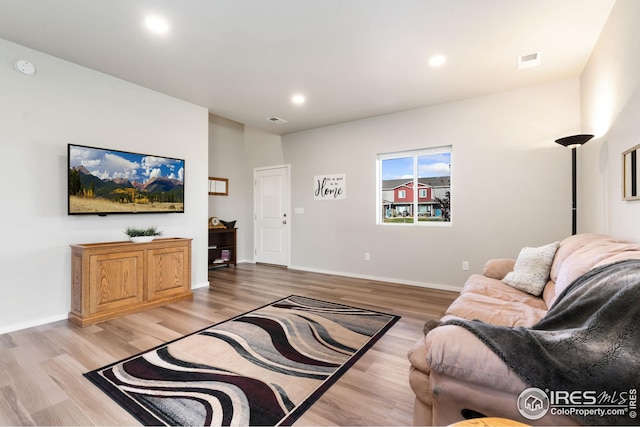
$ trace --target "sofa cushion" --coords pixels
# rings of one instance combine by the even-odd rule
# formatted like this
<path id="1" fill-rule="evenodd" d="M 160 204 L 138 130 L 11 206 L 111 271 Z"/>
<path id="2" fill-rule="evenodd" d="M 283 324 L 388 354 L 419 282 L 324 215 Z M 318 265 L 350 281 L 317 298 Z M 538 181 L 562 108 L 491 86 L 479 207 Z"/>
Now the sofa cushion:
<path id="1" fill-rule="evenodd" d="M 485 263 L 482 274 L 487 277 L 499 280 L 502 280 L 509 272 L 513 271 L 515 265 L 516 259 L 491 259 Z"/>
<path id="2" fill-rule="evenodd" d="M 593 268 L 596 268 L 601 266 L 610 264 L 624 260 L 633 259 L 640 259 L 640 245 L 634 244 L 620 252 L 614 255 L 610 256 L 595 264 Z"/>
<path id="3" fill-rule="evenodd" d="M 541 306 L 534 307 L 523 302 L 506 301 L 505 300 L 471 292 L 463 293 L 450 305 L 445 314 L 449 316 L 454 316 L 470 320 L 479 320 L 483 322 L 499 326 L 519 327 L 517 326 L 529 327 L 538 322 L 547 312 L 544 302 L 540 299 Z"/>
<path id="4" fill-rule="evenodd" d="M 490 278 L 479 274 L 472 274 L 467 280 L 461 291 L 461 294 L 469 292 L 486 296 L 508 302 L 514 302 L 523 303 L 535 308 L 546 309 L 548 308 L 542 299 L 514 288 L 506 284 L 499 280 Z"/>
<path id="5" fill-rule="evenodd" d="M 570 236 L 561 241 L 558 249 L 554 258 L 550 274 L 551 281 L 557 282 L 559 272 L 565 260 L 573 253 L 577 250 L 587 245 L 595 242 L 612 243 L 625 243 L 625 242 L 607 235 L 587 233 L 585 234 L 578 234 Z"/>
<path id="6" fill-rule="evenodd" d="M 455 378 L 463 379 L 468 383 L 487 386 L 494 390 L 499 390 L 518 394 L 528 387 L 490 348 L 485 345 L 474 335 L 465 329 L 457 326 L 446 325 L 437 328 L 430 332 L 425 341 L 426 357 L 432 371 Z"/>
<path id="7" fill-rule="evenodd" d="M 604 265 L 625 259 L 633 258 L 637 258 L 640 251 L 640 245 L 629 243 L 620 243 L 600 240 L 596 240 L 577 249 L 563 261 L 558 272 L 555 290 L 555 296 L 549 307 L 561 293 L 575 280 L 583 275 L 596 266 Z"/>
<path id="8" fill-rule="evenodd" d="M 541 296 L 546 305 L 547 309 L 549 309 L 556 298 L 556 283 L 550 279 L 545 287 Z"/>
<path id="9" fill-rule="evenodd" d="M 551 266 L 560 242 L 555 242 L 550 244 L 535 248 L 530 247 L 526 247 L 521 250 L 514 267 L 514 271 L 510 272 L 504 277 L 503 282 L 519 290 L 526 292 L 535 296 L 539 296 L 542 292 L 549 278 Z"/>

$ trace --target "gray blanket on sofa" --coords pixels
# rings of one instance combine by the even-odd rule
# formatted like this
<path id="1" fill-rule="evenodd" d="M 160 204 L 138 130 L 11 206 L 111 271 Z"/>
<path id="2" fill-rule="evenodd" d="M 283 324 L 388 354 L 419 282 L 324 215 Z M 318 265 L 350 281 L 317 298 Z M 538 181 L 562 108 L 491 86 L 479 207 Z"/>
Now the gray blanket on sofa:
<path id="1" fill-rule="evenodd" d="M 640 412 L 640 400 L 636 400 L 634 412 L 633 402 L 640 390 L 640 260 L 628 260 L 594 269 L 577 279 L 562 293 L 543 319 L 531 328 L 495 326 L 478 321 L 453 320 L 443 323 L 462 326 L 474 334 L 490 348 L 529 385 L 547 391 L 590 391 L 589 395 L 595 395 L 599 406 L 621 404 L 627 409 L 620 415 L 589 414 L 587 410 L 570 415 L 581 424 L 639 424 L 640 414 L 634 417 L 634 413 Z M 584 403 L 590 403 L 594 398 L 588 397 Z M 577 393 L 575 398 L 580 398 L 582 394 Z M 551 398 L 551 408 L 555 404 Z M 583 408 L 587 405 L 576 405 Z"/>

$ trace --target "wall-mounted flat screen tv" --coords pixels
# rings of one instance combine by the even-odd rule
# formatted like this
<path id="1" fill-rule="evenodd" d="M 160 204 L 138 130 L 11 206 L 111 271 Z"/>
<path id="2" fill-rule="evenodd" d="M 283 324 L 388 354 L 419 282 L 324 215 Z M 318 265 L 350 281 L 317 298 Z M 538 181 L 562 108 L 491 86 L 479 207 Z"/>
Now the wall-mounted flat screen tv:
<path id="1" fill-rule="evenodd" d="M 95 214 L 99 215 L 133 213 L 184 213 L 184 183 L 185 161 L 180 159 L 71 144 L 68 145 L 68 215 Z"/>

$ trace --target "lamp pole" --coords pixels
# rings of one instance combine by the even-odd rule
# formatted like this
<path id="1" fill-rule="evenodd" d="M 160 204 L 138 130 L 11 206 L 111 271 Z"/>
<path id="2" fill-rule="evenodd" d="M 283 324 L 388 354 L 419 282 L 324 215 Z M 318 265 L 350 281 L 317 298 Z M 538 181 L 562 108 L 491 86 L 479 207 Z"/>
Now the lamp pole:
<path id="1" fill-rule="evenodd" d="M 572 155 L 572 235 L 575 235 L 577 232 L 577 147 L 573 146 L 571 149 Z"/>
<path id="2" fill-rule="evenodd" d="M 581 146 L 593 138 L 593 135 L 587 134 L 581 134 L 577 135 L 574 135 L 558 139 L 555 142 L 566 147 L 571 148 L 572 154 L 572 235 L 577 234 L 577 147 Z"/>

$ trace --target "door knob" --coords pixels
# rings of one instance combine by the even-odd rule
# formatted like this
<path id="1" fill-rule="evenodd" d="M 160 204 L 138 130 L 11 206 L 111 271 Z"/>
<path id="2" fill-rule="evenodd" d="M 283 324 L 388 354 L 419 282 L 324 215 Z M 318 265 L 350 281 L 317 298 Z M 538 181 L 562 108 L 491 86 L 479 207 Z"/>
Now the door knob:
<path id="1" fill-rule="evenodd" d="M 287 221 L 285 220 L 282 221 L 283 224 L 287 224 Z"/>

